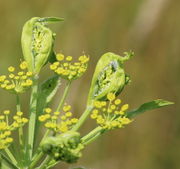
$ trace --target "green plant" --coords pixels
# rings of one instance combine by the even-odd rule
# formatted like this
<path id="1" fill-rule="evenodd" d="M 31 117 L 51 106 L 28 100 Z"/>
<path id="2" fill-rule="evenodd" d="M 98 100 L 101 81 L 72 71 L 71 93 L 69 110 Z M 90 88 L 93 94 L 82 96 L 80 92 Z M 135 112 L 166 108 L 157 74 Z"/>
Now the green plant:
<path id="1" fill-rule="evenodd" d="M 55 35 L 47 26 L 48 24 L 62 20 L 62 19 L 50 17 L 44 18 L 35 17 L 26 22 L 23 28 L 22 35 L 22 47 L 24 59 L 19 66 L 20 71 L 16 72 L 16 68 L 12 66 L 8 67 L 9 75 L 0 75 L 0 87 L 15 95 L 16 99 L 16 114 L 5 109 L 0 116 L 0 146 L 1 168 L 26 169 L 46 169 L 51 168 L 61 161 L 72 163 L 76 162 L 82 155 L 82 150 L 90 143 L 94 141 L 103 134 L 111 130 L 125 127 L 127 124 L 131 123 L 133 118 L 137 115 L 146 111 L 166 106 L 174 103 L 159 99 L 144 104 L 135 110 L 128 111 L 129 105 L 127 104 L 120 106 L 121 100 L 117 97 L 128 83 L 130 79 L 126 74 L 124 70 L 124 62 L 128 60 L 133 56 L 133 52 L 125 52 L 123 57 L 110 52 L 103 55 L 98 62 L 93 76 L 85 110 L 82 114 L 80 118 L 74 118 L 71 110 L 71 106 L 65 102 L 69 89 L 73 82 L 84 74 L 88 66 L 89 58 L 85 55 L 79 56 L 78 61 L 72 62 L 73 57 L 69 56 L 65 57 L 63 54 L 54 52 L 53 50 Z M 56 93 L 61 84 L 61 79 L 65 79 L 66 87 L 57 107 L 54 111 L 49 107 L 49 104 Z M 31 90 L 28 118 L 24 117 L 23 113 L 21 109 L 20 94 L 26 92 L 28 89 Z M 80 134 L 79 130 L 85 121 L 89 116 L 96 121 L 97 127 L 84 136 Z M 43 83 L 39 83 L 39 77 L 41 68 L 49 63 L 49 68 L 54 74 Z M 14 151 L 13 146 L 14 142 L 11 133 L 17 130 L 19 137 L 17 141 L 18 152 Z M 38 138 L 39 127 L 44 127 L 46 131 L 40 142 Z M 23 126 L 28 124 L 27 135 Z"/>

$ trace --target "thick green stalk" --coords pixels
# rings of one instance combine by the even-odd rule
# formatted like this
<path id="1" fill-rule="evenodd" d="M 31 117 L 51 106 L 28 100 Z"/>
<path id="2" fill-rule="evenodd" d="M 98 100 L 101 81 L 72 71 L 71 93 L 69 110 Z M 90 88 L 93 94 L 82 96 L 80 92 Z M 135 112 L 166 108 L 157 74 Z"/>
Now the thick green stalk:
<path id="1" fill-rule="evenodd" d="M 85 121 L 89 115 L 90 113 L 93 108 L 93 106 L 91 105 L 89 106 L 87 106 L 86 109 L 78 121 L 72 129 L 72 131 L 77 131 L 82 125 Z"/>
<path id="2" fill-rule="evenodd" d="M 64 103 L 68 93 L 69 89 L 70 89 L 71 81 L 68 81 L 65 89 L 62 97 L 56 111 L 60 111 L 60 110 L 62 107 Z"/>
<path id="3" fill-rule="evenodd" d="M 30 101 L 30 116 L 29 120 L 28 135 L 28 148 L 29 158 L 31 161 L 32 157 L 34 144 L 35 126 L 36 128 L 36 116 L 37 112 L 36 111 L 37 103 L 37 99 L 38 85 L 38 81 L 37 83 L 38 78 L 37 75 L 34 79 L 34 80 L 32 88 L 31 96 Z"/>

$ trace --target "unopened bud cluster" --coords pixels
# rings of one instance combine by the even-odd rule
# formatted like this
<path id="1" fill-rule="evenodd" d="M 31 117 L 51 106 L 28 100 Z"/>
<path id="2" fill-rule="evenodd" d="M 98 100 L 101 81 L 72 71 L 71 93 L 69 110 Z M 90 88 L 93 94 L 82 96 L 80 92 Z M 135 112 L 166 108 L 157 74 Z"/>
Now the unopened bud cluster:
<path id="1" fill-rule="evenodd" d="M 51 157 L 57 161 L 61 160 L 69 163 L 73 163 L 75 162 L 82 156 L 81 151 L 84 147 L 81 143 L 80 140 L 80 135 L 78 132 L 68 131 L 68 132 L 58 135 L 55 137 L 49 137 L 45 139 L 41 146 L 42 149 L 44 153 L 46 153 L 51 156 Z"/>

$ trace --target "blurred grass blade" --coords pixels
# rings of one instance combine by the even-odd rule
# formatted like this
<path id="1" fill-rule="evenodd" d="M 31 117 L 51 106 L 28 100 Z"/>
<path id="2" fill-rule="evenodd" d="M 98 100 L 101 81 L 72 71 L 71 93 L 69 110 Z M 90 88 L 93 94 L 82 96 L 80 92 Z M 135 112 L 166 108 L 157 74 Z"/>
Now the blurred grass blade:
<path id="1" fill-rule="evenodd" d="M 156 99 L 158 100 L 153 100 L 153 101 L 142 104 L 139 108 L 131 111 L 127 112 L 127 116 L 128 118 L 132 118 L 135 117 L 135 116 L 145 112 L 148 111 L 159 108 L 170 105 L 175 104 L 172 102 L 161 99 Z"/>

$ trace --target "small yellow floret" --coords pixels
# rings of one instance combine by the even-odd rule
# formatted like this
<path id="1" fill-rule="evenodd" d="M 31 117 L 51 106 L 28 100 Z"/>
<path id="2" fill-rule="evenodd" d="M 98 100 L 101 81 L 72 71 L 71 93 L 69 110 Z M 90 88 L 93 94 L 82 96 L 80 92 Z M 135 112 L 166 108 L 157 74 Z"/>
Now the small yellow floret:
<path id="1" fill-rule="evenodd" d="M 27 68 L 27 63 L 28 62 L 24 61 L 20 64 L 20 68 L 23 70 Z"/>
<path id="2" fill-rule="evenodd" d="M 19 116 L 22 116 L 23 114 L 23 112 L 19 112 L 21 111 L 17 112 L 18 117 Z"/>
<path id="3" fill-rule="evenodd" d="M 8 67 L 8 69 L 9 72 L 14 72 L 15 70 L 16 69 L 12 66 Z"/>
<path id="4" fill-rule="evenodd" d="M 51 64 L 50 67 L 51 70 L 53 70 L 57 69 L 57 66 L 53 64 Z"/>
<path id="5" fill-rule="evenodd" d="M 115 94 L 113 93 L 109 93 L 107 94 L 107 98 L 109 101 L 113 101 L 115 98 Z"/>
<path id="6" fill-rule="evenodd" d="M 72 113 L 70 112 L 68 112 L 64 115 L 67 117 L 71 117 L 72 115 Z"/>
<path id="7" fill-rule="evenodd" d="M 76 118 L 72 118 L 71 121 L 73 123 L 77 123 L 78 121 L 78 119 Z"/>
<path id="8" fill-rule="evenodd" d="M 61 112 L 56 112 L 58 111 L 54 112 L 54 115 L 59 115 L 60 113 Z"/>
<path id="9" fill-rule="evenodd" d="M 18 71 L 18 76 L 20 76 L 24 75 L 24 72 L 20 71 L 19 73 Z"/>
<path id="10" fill-rule="evenodd" d="M 116 99 L 114 103 L 117 105 L 121 104 L 121 100 L 120 99 Z"/>
<path id="11" fill-rule="evenodd" d="M 97 108 L 101 108 L 102 106 L 101 102 L 99 101 L 94 101 L 94 106 Z"/>
<path id="12" fill-rule="evenodd" d="M 5 141 L 8 143 L 9 143 L 13 142 L 13 138 L 9 137 L 8 138 L 7 137 Z"/>
<path id="13" fill-rule="evenodd" d="M 125 111 L 130 107 L 128 106 L 130 105 L 126 104 L 121 107 L 121 111 Z"/>
<path id="14" fill-rule="evenodd" d="M 10 114 L 10 110 L 4 110 L 4 112 L 2 112 L 6 115 L 9 115 Z"/>
<path id="15" fill-rule="evenodd" d="M 50 108 L 45 108 L 45 112 L 47 113 L 51 113 L 52 109 Z"/>
<path id="16" fill-rule="evenodd" d="M 28 76 L 32 76 L 33 74 L 33 73 L 29 71 L 25 74 Z"/>
<path id="17" fill-rule="evenodd" d="M 29 79 L 26 80 L 26 85 L 29 86 L 31 86 L 33 83 L 33 81 Z"/>
<path id="18" fill-rule="evenodd" d="M 72 56 L 67 56 L 66 59 L 68 61 L 72 61 Z"/>
<path id="19" fill-rule="evenodd" d="M 71 107 L 70 105 L 66 105 L 63 107 L 63 111 L 67 112 L 68 111 L 72 108 Z"/>
<path id="20" fill-rule="evenodd" d="M 59 53 L 59 54 L 56 55 L 56 59 L 59 61 L 65 60 L 64 59 L 64 55 Z"/>

